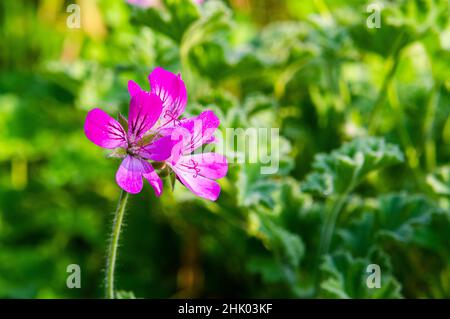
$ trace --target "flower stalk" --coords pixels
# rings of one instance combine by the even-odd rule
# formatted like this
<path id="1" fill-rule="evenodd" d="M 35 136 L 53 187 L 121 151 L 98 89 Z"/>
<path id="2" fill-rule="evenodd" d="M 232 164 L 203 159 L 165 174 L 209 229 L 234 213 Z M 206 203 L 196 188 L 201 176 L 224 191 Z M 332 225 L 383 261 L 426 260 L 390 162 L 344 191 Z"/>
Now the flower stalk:
<path id="1" fill-rule="evenodd" d="M 122 190 L 120 194 L 116 211 L 114 217 L 111 237 L 108 252 L 106 266 L 105 289 L 106 287 L 105 295 L 107 299 L 115 299 L 114 288 L 114 278 L 115 268 L 117 257 L 117 252 L 118 248 L 121 229 L 126 206 L 128 198 L 128 193 Z"/>

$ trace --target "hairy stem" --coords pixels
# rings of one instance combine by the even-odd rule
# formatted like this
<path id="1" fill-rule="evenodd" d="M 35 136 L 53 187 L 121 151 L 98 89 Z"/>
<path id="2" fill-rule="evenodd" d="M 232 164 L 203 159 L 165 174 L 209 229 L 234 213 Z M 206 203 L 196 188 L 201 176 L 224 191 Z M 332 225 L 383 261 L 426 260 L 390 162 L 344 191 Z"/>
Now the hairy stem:
<path id="1" fill-rule="evenodd" d="M 122 190 L 120 194 L 117 207 L 114 218 L 111 237 L 108 252 L 106 268 L 105 286 L 106 290 L 105 293 L 107 299 L 114 299 L 114 275 L 115 267 L 117 256 L 117 252 L 119 240 L 125 209 L 127 202 L 128 197 L 128 193 Z"/>

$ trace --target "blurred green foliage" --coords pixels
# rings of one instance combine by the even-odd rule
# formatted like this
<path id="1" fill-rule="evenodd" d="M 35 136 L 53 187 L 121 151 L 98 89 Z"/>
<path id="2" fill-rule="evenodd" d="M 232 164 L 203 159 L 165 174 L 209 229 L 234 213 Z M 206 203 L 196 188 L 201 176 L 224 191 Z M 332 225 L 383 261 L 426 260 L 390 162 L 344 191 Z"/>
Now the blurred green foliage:
<path id="1" fill-rule="evenodd" d="M 123 1 L 77 1 L 81 9 L 81 29 L 71 29 L 66 26 L 68 1 L 56 0 L 1 1 L 0 7 L 0 298 L 42 298 L 101 297 L 104 260 L 112 214 L 120 190 L 113 180 L 118 163 L 86 139 L 82 129 L 86 111 L 98 106 L 113 114 L 126 113 L 129 101 L 126 85 L 130 78 L 147 88 L 146 76 L 156 65 L 182 74 L 189 90 L 188 115 L 210 107 L 220 115 L 222 127 L 259 127 L 280 128 L 280 168 L 276 174 L 260 175 L 261 164 L 231 164 L 227 178 L 221 180 L 222 194 L 217 202 L 207 202 L 193 196 L 179 184 L 157 200 L 149 186 L 131 199 L 120 249 L 117 282 L 121 297 L 235 297 L 450 298 L 450 42 L 449 5 L 447 0 L 372 1 L 382 6 L 380 28 L 367 27 L 369 1 L 314 0 L 251 0 L 207 1 L 199 6 L 188 0 L 163 0 L 161 6 L 145 9 L 131 7 Z M 382 267 L 382 288 L 366 288 L 366 266 L 375 263 Z M 81 289 L 66 288 L 67 264 L 80 264 L 82 272 Z"/>

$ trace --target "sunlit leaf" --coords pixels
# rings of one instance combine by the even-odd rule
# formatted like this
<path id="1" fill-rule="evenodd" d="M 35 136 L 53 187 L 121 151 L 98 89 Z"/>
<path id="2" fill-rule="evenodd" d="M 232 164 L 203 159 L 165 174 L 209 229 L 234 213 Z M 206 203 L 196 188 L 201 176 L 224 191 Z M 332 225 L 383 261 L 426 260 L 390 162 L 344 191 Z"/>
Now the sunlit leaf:
<path id="1" fill-rule="evenodd" d="M 148 26 L 154 30 L 163 34 L 169 37 L 178 43 L 180 43 L 185 32 L 192 23 L 198 19 L 200 15 L 197 6 L 190 0 L 163 0 L 164 8 L 156 7 L 143 8 L 135 7 L 133 8 L 134 20 L 136 23 Z"/>
<path id="2" fill-rule="evenodd" d="M 306 181 L 301 185 L 304 191 L 326 196 L 334 194 L 341 194 L 349 192 L 357 186 L 369 173 L 390 165 L 401 163 L 403 160 L 403 155 L 397 146 L 386 143 L 383 139 L 377 138 L 359 138 L 343 145 L 342 147 L 328 154 L 321 154 L 317 155 L 313 164 L 314 172 L 307 176 Z"/>
<path id="3" fill-rule="evenodd" d="M 450 196 L 450 166 L 445 166 L 440 168 L 437 172 L 433 174 L 429 174 L 427 177 L 427 183 L 435 193 L 441 195 Z"/>

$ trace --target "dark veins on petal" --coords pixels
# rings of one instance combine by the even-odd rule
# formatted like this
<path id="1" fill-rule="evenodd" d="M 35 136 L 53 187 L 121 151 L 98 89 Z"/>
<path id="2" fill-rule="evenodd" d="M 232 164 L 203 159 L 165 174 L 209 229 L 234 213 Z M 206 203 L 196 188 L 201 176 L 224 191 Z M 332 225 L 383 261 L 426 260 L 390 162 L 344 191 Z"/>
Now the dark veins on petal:
<path id="1" fill-rule="evenodd" d="M 117 140 L 124 140 L 124 133 L 122 127 L 121 127 L 115 123 L 110 123 L 108 126 L 108 134 L 114 136 L 109 138 Z"/>
<path id="2" fill-rule="evenodd" d="M 134 138 L 144 133 L 143 130 L 145 126 L 146 121 L 148 117 L 148 114 L 144 114 L 144 116 L 141 116 L 141 112 L 142 108 L 139 108 L 138 113 L 136 117 L 136 120 L 131 123 L 131 132 Z"/>

